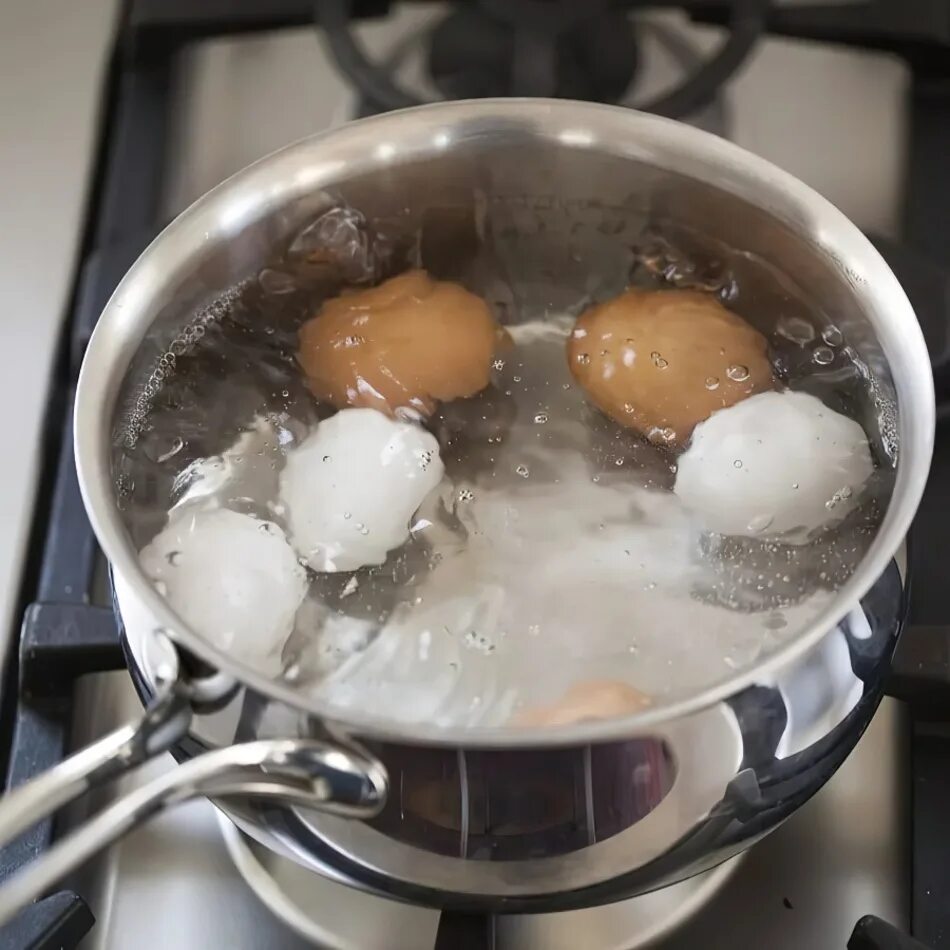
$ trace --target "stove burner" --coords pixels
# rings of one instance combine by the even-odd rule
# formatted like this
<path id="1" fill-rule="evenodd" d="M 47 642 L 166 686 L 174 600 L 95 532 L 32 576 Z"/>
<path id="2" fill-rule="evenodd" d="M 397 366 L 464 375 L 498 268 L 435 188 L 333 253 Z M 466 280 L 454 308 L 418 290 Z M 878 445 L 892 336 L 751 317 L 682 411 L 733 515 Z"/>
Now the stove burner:
<path id="1" fill-rule="evenodd" d="M 617 101 L 635 76 L 637 60 L 635 38 L 622 8 L 636 5 L 600 0 L 479 0 L 477 7 L 465 7 L 449 16 L 438 28 L 428 62 L 438 89 L 447 97 L 498 95 L 547 95 Z M 708 105 L 745 59 L 764 29 L 769 0 L 732 0 L 726 38 L 717 50 L 676 88 L 643 105 L 641 109 L 670 117 L 685 117 Z M 317 18 L 338 68 L 357 88 L 368 103 L 368 113 L 417 106 L 421 100 L 398 85 L 384 68 L 369 59 L 349 28 L 355 0 L 316 0 Z"/>
<path id="2" fill-rule="evenodd" d="M 379 944 L 380 934 L 413 934 L 413 945 L 441 950 L 458 950 L 462 947 L 543 947 L 547 950 L 566 950 L 591 945 L 591 934 L 598 934 L 598 945 L 623 946 L 631 950 L 652 946 L 690 919 L 722 890 L 744 859 L 742 854 L 698 875 L 641 896 L 611 904 L 560 913 L 491 916 L 439 911 L 419 904 L 399 902 L 332 881 L 296 861 L 280 855 L 249 838 L 223 815 L 218 816 L 228 853 L 248 885 L 279 919 L 305 938 L 319 945 L 356 948 Z M 337 913 L 327 916 L 325 908 L 334 907 Z"/>
<path id="3" fill-rule="evenodd" d="M 449 14 L 433 31 L 428 67 L 437 88 L 447 99 L 518 95 L 555 97 L 607 102 L 619 102 L 635 77 L 637 65 L 637 48 L 632 23 L 623 12 L 608 10 L 603 2 L 591 3 L 580 8 L 573 4 L 575 16 L 539 17 L 534 5 L 484 3 L 475 7 L 463 7 Z"/>

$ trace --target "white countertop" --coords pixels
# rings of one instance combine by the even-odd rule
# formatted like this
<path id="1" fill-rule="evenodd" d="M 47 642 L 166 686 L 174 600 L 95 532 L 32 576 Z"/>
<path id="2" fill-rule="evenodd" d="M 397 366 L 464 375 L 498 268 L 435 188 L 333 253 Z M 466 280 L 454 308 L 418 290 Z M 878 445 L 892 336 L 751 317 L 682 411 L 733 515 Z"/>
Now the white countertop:
<path id="1" fill-rule="evenodd" d="M 5 653 L 5 638 L 20 628 L 14 612 L 21 583 L 25 550 L 33 518 L 43 427 L 53 363 L 74 282 L 97 140 L 101 93 L 114 26 L 118 0 L 3 0 L 0 4 L 0 294 L 0 404 L 8 411 L 0 471 L 0 640 L 0 664 Z"/>

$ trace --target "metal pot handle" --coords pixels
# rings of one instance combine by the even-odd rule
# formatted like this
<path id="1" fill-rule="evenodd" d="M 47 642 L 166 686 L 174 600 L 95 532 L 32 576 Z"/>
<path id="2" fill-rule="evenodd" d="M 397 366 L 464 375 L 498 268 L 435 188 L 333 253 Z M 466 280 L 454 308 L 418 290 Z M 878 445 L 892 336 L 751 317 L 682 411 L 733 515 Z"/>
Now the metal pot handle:
<path id="1" fill-rule="evenodd" d="M 123 796 L 0 885 L 0 927 L 20 909 L 98 852 L 164 809 L 195 797 L 239 795 L 259 799 L 274 799 L 347 817 L 366 818 L 376 815 L 386 802 L 387 780 L 383 767 L 369 756 L 346 747 L 310 739 L 273 739 L 248 742 L 205 753 L 155 778 Z M 218 674 L 202 679 L 189 679 L 176 667 L 175 676 L 166 680 L 139 722 L 127 724 L 16 789 L 0 803 L 0 844 L 7 842 L 44 817 L 98 785 L 122 775 L 174 746 L 187 732 L 194 708 L 215 704 L 233 695 L 237 685 Z"/>

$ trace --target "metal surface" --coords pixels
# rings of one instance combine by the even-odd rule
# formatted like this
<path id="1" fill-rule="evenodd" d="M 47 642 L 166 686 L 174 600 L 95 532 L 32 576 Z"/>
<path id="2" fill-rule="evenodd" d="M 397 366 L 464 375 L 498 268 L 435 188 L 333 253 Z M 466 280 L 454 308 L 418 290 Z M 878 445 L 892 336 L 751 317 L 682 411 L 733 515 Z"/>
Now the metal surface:
<path id="1" fill-rule="evenodd" d="M 782 950 L 807 946 L 841 946 L 856 917 L 870 908 L 900 924 L 907 924 L 905 848 L 907 819 L 897 777 L 905 764 L 903 736 L 894 704 L 885 704 L 850 760 L 815 799 L 753 851 L 724 905 L 714 901 L 682 946 L 774 946 Z M 731 91 L 732 138 L 791 170 L 831 199 L 862 227 L 895 234 L 899 213 L 904 70 L 892 57 L 798 42 L 768 41 Z M 353 99 L 319 52 L 310 29 L 194 44 L 186 49 L 179 64 L 174 119 L 179 129 L 165 206 L 168 217 L 227 175 L 283 143 L 346 117 Z M 88 946 L 103 950 L 135 944 L 142 948 L 206 946 L 217 941 L 232 947 L 298 946 L 296 938 L 273 921 L 229 869 L 209 805 L 195 802 L 165 816 L 111 850 L 84 880 L 100 919 Z M 92 727 L 83 742 L 127 717 L 138 703 L 124 677 L 116 675 L 91 679 L 81 691 L 93 704 L 78 721 Z M 402 21 L 385 20 L 362 27 L 381 40 L 405 27 Z M 874 143 L 854 165 L 854 142 Z"/>
<path id="2" fill-rule="evenodd" d="M 352 822 L 306 810 L 274 808 L 262 813 L 233 800 L 223 807 L 247 834 L 322 874 L 366 891 L 430 904 L 539 912 L 595 905 L 646 892 L 709 868 L 761 838 L 812 796 L 849 754 L 877 706 L 902 616 L 901 580 L 896 565 L 879 580 L 861 607 L 770 687 L 762 683 L 696 715 L 623 741 L 511 750 L 421 747 L 369 740 L 365 745 L 386 770 L 393 792 L 379 816 L 370 822 Z M 198 717 L 192 731 L 205 743 L 223 746 L 239 737 L 241 725 L 253 721 L 258 735 L 284 734 L 307 725 L 290 709 L 248 692 L 213 717 Z M 117 578 L 117 594 L 130 643 L 151 628 L 140 606 Z M 132 669 L 142 690 L 141 669 Z"/>
<path id="3" fill-rule="evenodd" d="M 310 740 L 277 739 L 235 745 L 200 756 L 124 796 L 0 884 L 0 925 L 94 855 L 163 809 L 193 797 L 239 795 L 253 801 L 272 799 L 306 808 L 326 809 L 346 818 L 370 818 L 379 812 L 386 798 L 386 776 L 372 760 L 354 751 Z M 181 741 L 190 726 L 193 704 L 214 706 L 234 691 L 232 682 L 221 682 L 220 675 L 191 680 L 182 671 L 173 650 L 162 650 L 167 678 L 144 713 L 9 793 L 0 804 L 0 846 L 67 803 L 132 770 Z"/>
<path id="4" fill-rule="evenodd" d="M 349 817 L 367 817 L 377 812 L 385 786 L 384 780 L 352 755 L 349 759 L 337 750 L 322 743 L 299 740 L 261 740 L 207 753 L 159 776 L 121 797 L 0 887 L 0 924 L 5 923 L 15 912 L 90 859 L 95 853 L 116 841 L 164 809 L 196 797 L 239 796 L 258 801 L 296 802 L 300 807 L 330 809 Z M 368 774 L 379 780 L 374 787 L 367 788 L 363 777 Z"/>
<path id="5" fill-rule="evenodd" d="M 175 220 L 133 266 L 106 307 L 88 346 L 77 392 L 75 434 L 79 477 L 90 520 L 121 584 L 118 597 L 134 662 L 148 681 L 151 674 L 141 646 L 157 628 L 214 667 L 244 682 L 253 701 L 298 708 L 376 744 L 373 752 L 408 795 L 435 788 L 437 802 L 459 795 L 458 820 L 393 806 L 372 825 L 297 814 L 283 816 L 283 833 L 314 859 L 368 888 L 430 902 L 469 901 L 481 907 L 516 899 L 522 909 L 591 905 L 643 892 L 709 867 L 764 835 L 820 786 L 848 752 L 876 706 L 901 613 L 902 592 L 886 572 L 920 500 L 933 442 L 933 391 L 924 339 L 904 293 L 878 252 L 832 205 L 780 170 L 710 135 L 627 110 L 553 100 L 485 100 L 441 105 L 367 120 L 292 145 L 229 179 Z M 579 275 L 569 264 L 605 232 L 605 215 L 618 214 L 633 240 L 648 230 L 685 229 L 695 238 L 749 251 L 808 285 L 873 372 L 880 391 L 896 393 L 900 458 L 887 513 L 861 565 L 806 628 L 745 669 L 723 673 L 706 687 L 625 718 L 539 730 L 522 727 L 456 729 L 385 721 L 369 707 L 341 714 L 316 690 L 250 668 L 209 644 L 178 617 L 143 573 L 116 502 L 114 432 L 122 429 L 121 408 L 141 401 L 150 355 L 165 348 L 195 308 L 261 268 L 268 249 L 282 245 L 330 203 L 349 203 L 372 220 L 391 215 L 396 201 L 400 233 L 409 241 L 439 207 L 456 207 L 487 218 L 486 233 L 502 233 L 527 217 L 542 222 L 530 243 L 492 244 L 499 278 L 514 272 L 520 301 L 535 280 L 545 305 L 596 278 L 601 286 L 624 286 L 627 262 L 592 254 Z M 775 721 L 782 716 L 790 731 L 816 716 L 818 722 L 802 736 L 773 736 Z M 539 793 L 546 799 L 541 826 L 520 804 Z M 440 241 L 461 268 L 471 263 L 472 250 Z M 861 609 L 855 603 L 870 591 L 879 602 L 883 585 L 885 608 Z M 317 727 L 281 714 L 295 737 Z M 504 750 L 517 749 L 533 761 L 512 768 Z M 875 655 L 858 644 L 860 625 L 870 629 Z M 489 815 L 505 814 L 515 830 L 496 831 Z M 483 786 L 485 816 L 472 810 Z M 587 805 L 579 821 L 574 812 L 577 795 Z M 547 776 L 542 790 L 532 776 Z"/>
<path id="6" fill-rule="evenodd" d="M 828 198 L 864 231 L 896 237 L 900 230 L 909 80 L 905 64 L 891 54 L 771 37 L 764 39 L 727 92 L 725 137 L 784 168 Z M 252 162 L 297 139 L 338 125 L 357 114 L 357 96 L 325 55 L 315 30 L 297 28 L 209 40 L 187 45 L 178 56 L 174 72 L 173 139 L 161 220 L 168 221 L 209 189 Z M 373 57 L 391 60 L 408 44 L 414 46 L 439 16 L 438 4 L 398 4 L 387 17 L 358 23 L 354 31 Z M 678 75 L 657 49 L 648 43 L 637 95 L 654 95 L 674 81 Z M 718 30 L 696 27 L 674 11 L 649 18 L 704 52 L 717 41 Z M 856 164 L 851 157 L 856 143 L 874 143 Z M 433 92 L 421 79 L 418 64 L 411 64 L 411 76 L 423 92 Z M 702 121 L 701 127 L 719 131 L 718 116 L 715 125 Z"/>
<path id="7" fill-rule="evenodd" d="M 190 651 L 259 692 L 331 720 L 337 712 L 315 692 L 260 673 L 210 645 L 179 618 L 145 576 L 116 504 L 112 470 L 112 436 L 118 405 L 135 396 L 135 381 L 124 382 L 148 337 L 150 346 L 167 344 L 195 306 L 261 267 L 260 249 L 278 245 L 327 204 L 324 189 L 333 188 L 335 201 L 350 201 L 371 217 L 399 193 L 407 234 L 417 227 L 425 210 L 462 193 L 469 200 L 486 185 L 478 172 L 491 160 L 493 214 L 537 200 L 552 212 L 548 227 L 565 236 L 591 203 L 623 205 L 625 217 L 670 220 L 733 246 L 751 247 L 766 260 L 796 274 L 824 303 L 886 390 L 891 376 L 897 400 L 900 455 L 895 488 L 882 523 L 863 562 L 808 628 L 755 665 L 681 700 L 653 707 L 629 719 L 542 730 L 508 728 L 454 731 L 420 724 L 406 730 L 361 711 L 345 719 L 368 734 L 449 743 L 507 745 L 604 740 L 697 712 L 802 658 L 848 611 L 882 573 L 899 546 L 922 494 L 932 450 L 934 409 L 929 360 L 920 329 L 904 292 L 876 250 L 832 205 L 779 169 L 714 137 L 685 126 L 620 109 L 559 101 L 489 100 L 479 102 L 443 104 L 366 120 L 288 147 L 231 178 L 172 223 L 133 266 L 107 306 L 89 344 L 77 391 L 75 438 L 79 476 L 88 513 L 106 557 L 161 627 Z"/>
<path id="8" fill-rule="evenodd" d="M 665 950 L 719 950 L 763 946 L 776 950 L 842 949 L 857 919 L 869 910 L 902 927 L 909 921 L 908 848 L 907 730 L 902 705 L 886 700 L 851 756 L 813 800 L 747 854 L 736 873 L 693 921 L 658 944 Z M 133 940 L 139 950 L 225 945 L 240 950 L 270 946 L 290 950 L 312 945 L 270 912 L 230 862 L 220 835 L 218 813 L 208 802 L 193 802 L 154 820 L 91 863 L 79 886 L 99 915 L 99 923 L 85 943 L 88 950 L 118 950 Z M 332 933 L 352 934 L 350 916 L 360 915 L 367 941 L 359 950 L 371 950 L 373 933 L 387 949 L 402 950 L 378 899 L 347 889 L 341 892 L 309 874 L 308 918 Z M 80 741 L 115 720 L 133 714 L 139 702 L 124 674 L 89 677 L 81 688 L 85 714 Z M 571 945 L 603 950 L 628 950 L 625 934 L 602 909 L 552 917 Z M 404 950 L 426 950 L 438 924 L 436 912 L 417 907 L 417 939 Z M 168 758 L 121 782 L 119 793 L 175 765 Z M 520 942 L 510 942 L 497 950 L 526 950 Z M 547 918 L 531 918 L 544 934 Z M 599 941 L 613 932 L 617 942 Z"/>
<path id="9" fill-rule="evenodd" d="M 31 781 L 18 787 L 5 796 L 0 814 L 0 843 L 6 843 L 29 827 L 95 786 L 99 775 L 105 780 L 124 771 L 127 764 L 131 767 L 132 755 L 137 729 L 133 724 L 125 724 L 97 741 L 65 759 L 54 768 Z"/>
<path id="10" fill-rule="evenodd" d="M 901 706 L 887 700 L 850 758 L 817 796 L 727 872 L 671 887 L 651 906 L 654 895 L 593 909 L 546 915 L 502 916 L 497 922 L 498 950 L 556 950 L 586 946 L 607 950 L 630 950 L 648 943 L 669 950 L 730 950 L 764 945 L 776 950 L 799 950 L 803 947 L 843 948 L 857 918 L 869 910 L 900 925 L 908 919 L 907 894 L 897 885 L 906 878 L 908 858 L 903 848 L 893 846 L 893 827 L 905 824 L 908 792 L 901 779 L 908 768 Z M 412 934 L 404 948 L 431 946 L 437 923 L 437 912 L 355 893 L 313 875 L 295 863 L 253 843 L 227 823 L 225 838 L 238 870 L 260 898 L 285 923 L 321 946 L 370 950 L 376 946 L 402 950 L 390 941 L 392 934 Z M 650 910 L 663 907 L 669 916 L 656 918 Z M 343 914 L 327 914 L 327 907 L 346 908 Z M 661 933 L 647 931 L 664 923 L 671 925 Z M 667 899 L 684 902 L 671 908 Z"/>
<path id="11" fill-rule="evenodd" d="M 4 462 L 0 478 L 0 630 L 0 673 L 7 655 L 7 638 L 19 620 L 13 614 L 22 581 L 26 543 L 33 520 L 33 504 L 39 478 L 38 464 L 56 354 L 79 251 L 87 198 L 91 189 L 104 75 L 111 47 L 118 0 L 91 0 L 79 5 L 66 0 L 0 3 L 0 99 L 4 120 L 0 125 L 0 220 L 0 303 L 3 313 L 3 349 L 0 358 L 0 401 L 15 409 L 16 424 L 9 427 L 4 439 Z"/>
<path id="12" fill-rule="evenodd" d="M 480 907 L 515 901 L 520 910 L 586 906 L 634 895 L 704 870 L 760 838 L 816 791 L 849 752 L 876 707 L 902 615 L 902 585 L 890 565 L 922 492 L 933 441 L 933 391 L 924 339 L 905 295 L 877 251 L 832 205 L 778 170 L 706 133 L 625 110 L 557 101 L 502 100 L 442 105 L 364 121 L 284 149 L 232 178 L 178 218 L 132 268 L 107 306 L 87 351 L 76 404 L 77 463 L 88 511 L 116 575 L 117 597 L 134 665 L 147 683 L 154 677 L 143 649 L 153 629 L 165 629 L 186 648 L 249 686 L 244 700 L 265 712 L 241 718 L 257 735 L 307 735 L 319 725 L 291 715 L 295 707 L 346 730 L 370 747 L 403 793 L 372 823 L 342 822 L 326 815 L 287 813 L 262 818 L 263 834 L 299 849 L 313 867 L 343 875 L 360 887 L 431 903 L 469 902 Z M 634 237 L 648 228 L 686 227 L 697 243 L 706 238 L 749 250 L 807 283 L 875 374 L 876 385 L 896 392 L 900 449 L 896 486 L 883 522 L 862 564 L 810 626 L 756 663 L 699 691 L 622 720 L 589 722 L 545 730 L 507 727 L 460 730 L 379 720 L 370 707 L 339 716 L 317 691 L 251 670 L 211 647 L 181 622 L 143 574 L 115 503 L 110 461 L 117 414 L 139 397 L 148 354 L 165 347 L 198 302 L 262 267 L 261 251 L 291 237 L 332 199 L 375 218 L 399 196 L 399 226 L 407 237 L 419 232 L 430 208 L 479 206 L 496 234 L 526 217 L 544 221 L 529 245 L 492 245 L 503 274 L 516 272 L 520 300 L 540 259 L 564 284 L 537 279 L 544 307 L 559 294 L 577 294 L 570 261 L 601 233 L 606 208 L 616 210 Z M 626 262 L 601 253 L 596 277 L 605 286 L 626 281 Z M 756 305 L 766 309 L 767 289 L 760 290 Z M 448 804 L 410 808 L 410 801 Z M 502 830 L 490 816 L 506 815 Z"/>
<path id="13" fill-rule="evenodd" d="M 432 944 L 439 914 L 427 908 L 364 895 L 315 875 L 302 866 L 258 844 L 222 817 L 222 833 L 235 866 L 256 895 L 285 923 L 317 945 L 340 950 L 411 950 Z M 738 856 L 705 873 L 637 898 L 589 911 L 547 915 L 503 916 L 496 918 L 496 938 L 499 946 L 556 950 L 594 944 L 601 950 L 633 950 L 652 945 L 676 931 L 717 895 L 738 870 L 744 857 Z M 323 911 L 329 905 L 341 911 L 331 919 Z"/>

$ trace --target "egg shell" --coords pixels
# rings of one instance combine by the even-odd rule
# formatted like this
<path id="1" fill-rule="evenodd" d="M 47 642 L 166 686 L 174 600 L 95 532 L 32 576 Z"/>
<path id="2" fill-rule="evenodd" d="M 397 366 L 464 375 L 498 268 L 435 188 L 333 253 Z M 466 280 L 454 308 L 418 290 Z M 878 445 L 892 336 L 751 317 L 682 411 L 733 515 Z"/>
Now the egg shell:
<path id="1" fill-rule="evenodd" d="M 319 424 L 314 432 L 289 454 L 280 478 L 280 497 L 294 547 L 314 570 L 325 572 L 346 571 L 385 562 L 388 552 L 402 545 L 410 535 L 410 519 L 428 493 L 439 484 L 444 471 L 437 440 L 419 425 L 390 418 L 374 409 L 344 409 Z"/>
<path id="2" fill-rule="evenodd" d="M 598 408 L 619 424 L 637 430 L 659 445 L 684 446 L 694 427 L 714 412 L 775 386 L 764 336 L 709 294 L 683 290 L 646 291 L 633 289 L 590 309 L 580 316 L 568 341 L 567 354 L 571 372 Z"/>
<path id="3" fill-rule="evenodd" d="M 775 535 L 796 531 L 812 532 L 841 518 L 853 505 L 874 467 L 865 433 L 857 422 L 828 408 L 817 398 L 807 393 L 788 391 L 763 393 L 718 412 L 696 427 L 688 449 L 680 456 L 674 490 L 687 507 L 697 514 L 706 528 L 724 535 Z"/>
<path id="4" fill-rule="evenodd" d="M 651 701 L 646 695 L 628 684 L 617 680 L 604 679 L 583 681 L 575 684 L 555 703 L 550 706 L 539 706 L 521 710 L 513 719 L 513 724 L 521 726 L 560 726 L 585 721 L 610 719 L 631 715 L 649 706 Z"/>
<path id="5" fill-rule="evenodd" d="M 306 373 L 309 387 L 318 398 L 338 407 L 370 407 L 391 414 L 403 408 L 428 416 L 439 402 L 473 395 L 488 385 L 493 355 L 505 338 L 485 301 L 456 283 L 433 280 L 426 272 L 413 269 L 370 289 L 346 293 L 325 302 L 317 316 L 305 324 L 300 331 L 298 360 Z"/>
<path id="6" fill-rule="evenodd" d="M 295 614 L 305 595 L 308 584 L 306 574 L 279 525 L 222 508 L 182 513 L 173 519 L 139 554 L 143 570 L 159 587 L 170 604 L 183 619 L 212 644 L 239 657 L 269 669 L 279 668 L 279 651 L 292 630 Z"/>

